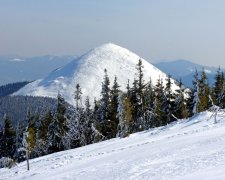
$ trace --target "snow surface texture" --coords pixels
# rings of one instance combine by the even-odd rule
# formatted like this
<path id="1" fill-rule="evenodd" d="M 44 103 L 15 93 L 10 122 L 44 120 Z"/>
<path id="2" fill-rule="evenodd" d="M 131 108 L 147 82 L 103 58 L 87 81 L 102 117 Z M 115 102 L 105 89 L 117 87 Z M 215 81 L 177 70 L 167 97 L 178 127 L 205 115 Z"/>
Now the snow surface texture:
<path id="1" fill-rule="evenodd" d="M 18 95 L 47 96 L 56 98 L 59 91 L 67 101 L 73 105 L 75 104 L 74 99 L 73 93 L 74 93 L 76 84 L 79 83 L 82 89 L 83 97 L 83 102 L 88 95 L 92 104 L 95 96 L 98 100 L 100 97 L 101 89 L 101 85 L 103 81 L 104 73 L 104 69 L 107 69 L 109 78 L 112 86 L 115 75 L 118 77 L 118 82 L 121 87 L 121 90 L 125 91 L 128 79 L 130 79 L 130 85 L 133 81 L 135 76 L 136 70 L 136 66 L 140 57 L 126 49 L 121 47 L 114 44 L 108 43 L 110 44 L 105 44 L 92 50 L 91 50 L 82 56 L 63 67 L 52 72 L 45 78 L 34 82 L 26 86 L 14 94 Z M 151 79 L 154 85 L 159 78 L 165 81 L 166 74 L 161 71 L 145 60 L 141 58 L 143 63 L 144 69 L 144 77 L 146 84 Z M 174 91 L 177 87 L 172 79 L 173 85 Z"/>
<path id="2" fill-rule="evenodd" d="M 174 180 L 203 179 L 225 180 L 225 118 L 223 112 L 223 118 L 221 113 L 218 114 L 218 123 L 214 125 L 214 119 L 209 112 L 204 112 L 191 119 L 177 121 L 164 127 L 161 127 L 130 135 L 130 137 L 121 139 L 117 138 L 102 142 L 75 149 L 57 153 L 34 159 L 30 161 L 30 171 L 26 171 L 26 161 L 11 169 L 0 169 L 0 180 L 21 179 L 35 180 L 46 179 L 53 179 L 59 180 L 63 179 L 70 180 L 122 180 L 126 179 L 131 180 L 167 180 L 169 179 Z"/>

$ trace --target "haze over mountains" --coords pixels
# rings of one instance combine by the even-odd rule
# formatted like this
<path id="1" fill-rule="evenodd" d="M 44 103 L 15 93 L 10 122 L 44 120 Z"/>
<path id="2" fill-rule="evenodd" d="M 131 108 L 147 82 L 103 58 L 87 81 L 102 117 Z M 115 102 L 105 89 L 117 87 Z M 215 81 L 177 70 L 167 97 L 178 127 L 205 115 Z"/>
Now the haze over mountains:
<path id="1" fill-rule="evenodd" d="M 0 56 L 0 85 L 16 82 L 37 80 L 46 76 L 52 71 L 56 69 L 64 66 L 73 60 L 77 58 L 76 56 L 57 56 L 47 55 L 45 56 L 40 56 L 29 58 L 24 58 L 13 56 Z M 207 74 L 208 80 L 211 85 L 214 81 L 214 76 L 218 68 L 219 67 L 214 67 L 206 66 L 194 63 L 188 60 L 179 59 L 181 60 L 177 60 L 167 61 L 166 60 L 156 63 L 151 63 L 155 66 L 164 72 L 170 75 L 177 80 L 182 79 L 183 84 L 188 87 L 192 87 L 192 81 L 195 70 L 200 72 L 204 68 Z"/>
<path id="2" fill-rule="evenodd" d="M 153 85 L 160 78 L 165 82 L 166 74 L 161 71 L 148 62 L 137 55 L 124 48 L 121 47 L 114 44 L 108 43 L 91 50 L 90 51 L 61 68 L 54 71 L 44 78 L 29 84 L 14 94 L 18 95 L 46 96 L 56 98 L 59 91 L 69 103 L 74 104 L 74 97 L 73 99 L 76 84 L 80 84 L 84 99 L 87 95 L 92 103 L 96 97 L 99 100 L 101 91 L 101 85 L 103 81 L 104 73 L 104 69 L 106 69 L 111 83 L 111 86 L 116 75 L 117 76 L 119 85 L 121 90 L 125 91 L 127 84 L 129 78 L 131 84 L 135 78 L 136 66 L 140 58 L 141 59 L 144 67 L 143 71 L 146 84 L 151 78 Z M 178 87 L 172 79 L 172 87 L 174 90 Z"/>
<path id="3" fill-rule="evenodd" d="M 166 61 L 165 61 L 153 64 L 156 66 L 156 67 L 168 74 L 169 74 L 177 80 L 182 79 L 182 81 L 186 86 L 190 87 L 192 86 L 192 82 L 193 76 L 196 70 L 199 72 L 201 72 L 204 67 L 204 69 L 207 75 L 209 84 L 211 84 L 212 85 L 214 81 L 214 76 L 216 73 L 218 69 L 218 67 L 213 67 L 200 65 L 189 61 L 188 60 L 184 60 L 180 59 L 182 60 Z M 223 69 L 222 69 L 223 71 L 225 70 Z"/>
<path id="4" fill-rule="evenodd" d="M 62 66 L 73 60 L 76 57 L 72 56 L 55 56 L 48 55 L 44 56 L 39 56 L 30 58 L 26 58 L 14 56 L 0 56 L 0 85 L 22 81 L 30 81 L 35 80 L 41 78 L 46 75 L 53 70 Z"/>

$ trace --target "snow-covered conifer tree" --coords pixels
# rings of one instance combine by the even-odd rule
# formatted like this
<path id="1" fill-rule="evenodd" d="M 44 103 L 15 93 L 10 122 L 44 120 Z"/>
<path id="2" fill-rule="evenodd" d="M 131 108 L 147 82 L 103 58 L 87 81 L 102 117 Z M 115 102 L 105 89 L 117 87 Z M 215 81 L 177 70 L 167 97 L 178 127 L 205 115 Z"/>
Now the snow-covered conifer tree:
<path id="1" fill-rule="evenodd" d="M 49 153 L 51 153 L 60 151 L 64 150 L 64 143 L 63 141 L 66 134 L 68 130 L 67 121 L 67 119 L 65 115 L 66 111 L 66 107 L 64 98 L 59 94 L 58 93 L 57 102 L 57 109 L 54 116 L 53 120 L 50 124 L 48 130 L 48 149 Z"/>

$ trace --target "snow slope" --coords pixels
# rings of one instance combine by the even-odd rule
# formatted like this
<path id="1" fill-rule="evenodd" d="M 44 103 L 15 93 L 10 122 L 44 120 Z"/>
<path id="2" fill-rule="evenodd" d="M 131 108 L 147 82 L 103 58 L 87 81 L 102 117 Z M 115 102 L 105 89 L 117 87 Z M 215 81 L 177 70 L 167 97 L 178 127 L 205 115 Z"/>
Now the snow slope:
<path id="1" fill-rule="evenodd" d="M 30 164 L 31 170 L 27 171 L 25 162 L 18 164 L 18 166 L 11 169 L 0 169 L 0 180 L 19 179 L 37 180 L 44 179 L 51 179 L 62 180 L 60 179 L 73 180 L 124 180 L 147 180 L 151 179 L 156 180 L 170 179 L 172 180 L 183 179 L 208 179 L 221 180 L 225 179 L 225 118 L 224 114 L 220 113 L 218 119 L 218 123 L 215 124 L 210 112 L 204 112 L 193 118 L 179 121 L 164 127 L 154 129 L 134 134 L 127 138 L 121 139 L 117 138 L 99 143 L 90 145 L 72 150 L 57 153 L 31 160 Z"/>
<path id="2" fill-rule="evenodd" d="M 83 101 L 86 96 L 89 96 L 91 101 L 93 102 L 95 96 L 97 99 L 100 97 L 101 87 L 104 75 L 104 69 L 107 69 L 110 81 L 112 86 L 115 75 L 117 75 L 119 85 L 121 85 L 121 90 L 125 90 L 127 84 L 128 78 L 132 84 L 135 74 L 136 70 L 135 68 L 137 63 L 140 58 L 139 56 L 122 47 L 109 43 L 110 44 L 105 44 L 92 50 L 75 60 L 65 66 L 50 73 L 46 78 L 38 80 L 26 86 L 22 89 L 18 91 L 15 95 L 22 95 L 43 96 L 56 97 L 58 92 L 62 94 L 69 103 L 74 104 L 73 93 L 74 93 L 76 84 L 79 83 L 82 89 L 83 95 Z M 164 80 L 166 78 L 166 74 L 161 71 L 146 61 L 147 60 L 142 59 L 144 67 L 145 82 L 147 82 L 151 79 L 154 84 L 159 77 Z M 173 90 L 178 87 L 173 83 Z"/>

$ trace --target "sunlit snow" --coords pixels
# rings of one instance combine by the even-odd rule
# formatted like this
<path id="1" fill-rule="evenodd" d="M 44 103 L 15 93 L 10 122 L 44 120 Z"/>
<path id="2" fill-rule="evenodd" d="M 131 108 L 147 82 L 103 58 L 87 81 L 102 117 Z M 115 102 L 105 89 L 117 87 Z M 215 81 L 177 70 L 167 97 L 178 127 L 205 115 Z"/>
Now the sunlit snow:
<path id="1" fill-rule="evenodd" d="M 130 137 L 121 139 L 117 138 L 102 142 L 75 149 L 57 153 L 34 159 L 30 161 L 30 171 L 26 171 L 26 162 L 21 163 L 17 166 L 11 169 L 0 169 L 0 180 L 16 179 L 39 180 L 49 179 L 60 180 L 62 179 L 71 180 L 152 180 L 203 179 L 214 179 L 225 180 L 225 120 L 224 113 L 218 113 L 218 123 L 214 125 L 214 119 L 209 112 L 203 112 L 193 118 L 185 120 L 180 120 L 164 127 L 157 128 L 142 132 L 130 135 Z"/>

